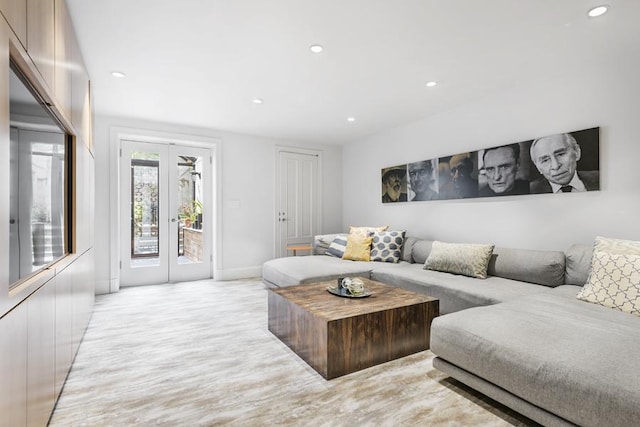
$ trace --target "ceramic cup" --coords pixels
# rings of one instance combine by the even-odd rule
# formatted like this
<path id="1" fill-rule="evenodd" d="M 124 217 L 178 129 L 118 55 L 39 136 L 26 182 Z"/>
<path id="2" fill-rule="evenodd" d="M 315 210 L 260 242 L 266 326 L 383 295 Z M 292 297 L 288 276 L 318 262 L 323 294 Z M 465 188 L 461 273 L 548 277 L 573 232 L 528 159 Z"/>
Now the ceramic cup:
<path id="1" fill-rule="evenodd" d="M 350 294 L 355 296 L 360 295 L 364 293 L 364 282 L 360 279 L 356 278 L 352 279 L 348 278 L 344 278 L 342 282 L 342 287 Z"/>

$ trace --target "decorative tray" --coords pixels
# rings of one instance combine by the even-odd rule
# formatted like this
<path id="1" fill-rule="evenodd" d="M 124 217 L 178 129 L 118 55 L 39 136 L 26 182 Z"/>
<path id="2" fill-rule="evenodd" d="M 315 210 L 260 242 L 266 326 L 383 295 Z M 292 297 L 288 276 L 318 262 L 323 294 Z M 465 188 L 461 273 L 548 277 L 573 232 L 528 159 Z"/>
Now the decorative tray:
<path id="1" fill-rule="evenodd" d="M 330 293 L 337 296 L 348 298 L 363 298 L 371 296 L 373 294 L 370 292 L 365 290 L 364 293 L 358 295 L 354 295 L 350 294 L 347 290 L 341 287 L 342 288 L 332 287 L 328 287 L 327 290 Z"/>

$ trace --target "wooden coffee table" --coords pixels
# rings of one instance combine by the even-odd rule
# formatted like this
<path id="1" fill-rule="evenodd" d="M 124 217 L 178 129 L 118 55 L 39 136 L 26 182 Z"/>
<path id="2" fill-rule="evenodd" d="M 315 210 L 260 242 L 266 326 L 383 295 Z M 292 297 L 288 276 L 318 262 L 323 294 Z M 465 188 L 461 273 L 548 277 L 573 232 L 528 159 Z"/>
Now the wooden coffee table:
<path id="1" fill-rule="evenodd" d="M 439 313 L 439 301 L 431 297 L 362 278 L 366 288 L 372 295 L 365 298 L 344 298 L 330 294 L 326 288 L 336 286 L 336 281 L 314 283 L 268 290 L 268 329 L 327 380 L 415 353 L 429 348 L 431 322 Z"/>

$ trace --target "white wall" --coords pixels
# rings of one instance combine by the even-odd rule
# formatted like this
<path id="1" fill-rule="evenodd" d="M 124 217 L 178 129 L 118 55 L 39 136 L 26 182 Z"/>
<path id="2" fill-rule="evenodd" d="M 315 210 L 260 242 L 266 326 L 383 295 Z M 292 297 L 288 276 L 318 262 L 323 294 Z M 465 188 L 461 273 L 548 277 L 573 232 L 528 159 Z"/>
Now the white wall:
<path id="1" fill-rule="evenodd" d="M 275 210 L 274 206 L 275 166 L 275 146 L 279 145 L 317 149 L 322 151 L 324 168 L 321 172 L 324 180 L 323 217 L 322 232 L 338 232 L 342 225 L 341 163 L 342 147 L 333 145 L 313 145 L 221 132 L 215 130 L 172 125 L 121 118 L 96 116 L 94 137 L 96 162 L 96 269 L 97 293 L 108 293 L 111 281 L 116 279 L 110 275 L 110 240 L 117 238 L 117 230 L 110 229 L 110 129 L 116 127 L 146 129 L 156 132 L 176 133 L 215 138 L 221 140 L 221 220 L 221 244 L 222 250 L 220 262 L 215 268 L 224 279 L 260 275 L 263 262 L 274 257 Z M 239 201 L 239 207 L 235 207 L 230 201 Z"/>
<path id="2" fill-rule="evenodd" d="M 523 82 L 522 86 L 450 111 L 374 135 L 345 147 L 343 159 L 344 181 L 344 226 L 388 224 L 395 229 L 406 229 L 410 235 L 452 242 L 483 242 L 519 248 L 564 250 L 574 243 L 591 244 L 596 235 L 640 240 L 640 225 L 638 221 L 640 206 L 640 125 L 639 113 L 640 87 L 637 82 L 640 69 L 634 55 L 628 55 L 628 60 L 614 63 L 598 57 L 577 72 L 560 72 L 554 78 L 537 84 Z M 535 138 L 534 137 L 600 126 L 600 163 L 601 191 L 578 194 L 555 195 L 551 194 L 465 200 L 414 202 L 382 205 L 380 198 L 380 168 Z"/>

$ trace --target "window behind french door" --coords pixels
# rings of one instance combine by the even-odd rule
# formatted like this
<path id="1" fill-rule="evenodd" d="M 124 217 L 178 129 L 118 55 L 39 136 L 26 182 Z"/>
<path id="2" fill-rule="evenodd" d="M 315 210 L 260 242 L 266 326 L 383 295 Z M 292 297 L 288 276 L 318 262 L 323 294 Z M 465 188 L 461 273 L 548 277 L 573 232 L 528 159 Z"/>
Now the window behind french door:
<path id="1" fill-rule="evenodd" d="M 211 150 L 206 148 L 167 144 L 121 140 L 121 204 L 120 220 L 121 264 L 120 285 L 127 286 L 193 280 L 211 277 L 212 265 L 212 216 L 211 187 L 212 183 Z"/>

